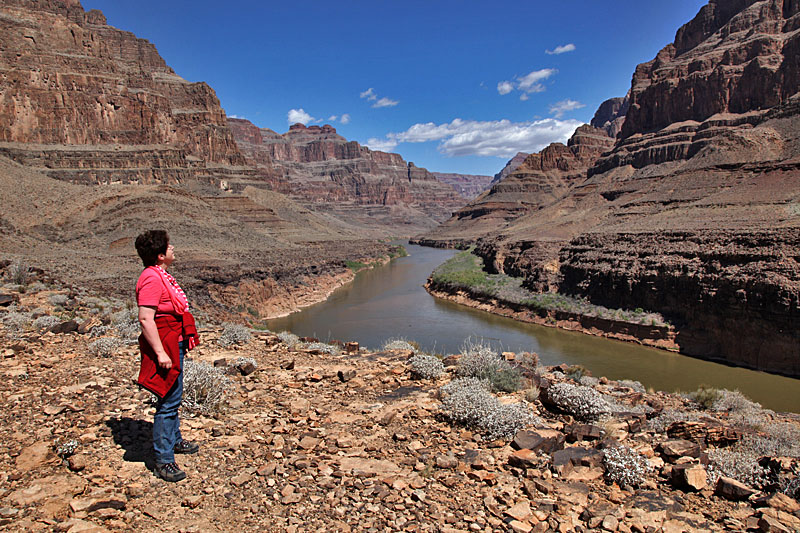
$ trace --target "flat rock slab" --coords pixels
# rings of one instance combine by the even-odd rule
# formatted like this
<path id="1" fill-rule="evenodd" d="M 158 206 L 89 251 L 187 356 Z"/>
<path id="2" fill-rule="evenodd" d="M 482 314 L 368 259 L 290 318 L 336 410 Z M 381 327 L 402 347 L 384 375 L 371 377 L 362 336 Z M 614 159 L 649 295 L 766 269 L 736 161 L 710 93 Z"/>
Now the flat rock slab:
<path id="1" fill-rule="evenodd" d="M 513 448 L 517 450 L 526 449 L 548 453 L 552 453 L 563 448 L 566 441 L 566 436 L 559 431 L 547 429 L 533 431 L 525 430 L 518 432 L 511 444 Z"/>
<path id="2" fill-rule="evenodd" d="M 734 479 L 722 476 L 718 479 L 715 490 L 716 495 L 729 500 L 736 501 L 741 501 L 746 500 L 755 493 L 755 490 L 740 482 Z"/>
<path id="3" fill-rule="evenodd" d="M 73 475 L 56 475 L 39 479 L 34 481 L 26 488 L 17 490 L 9 495 L 8 499 L 17 505 L 24 506 L 38 503 L 46 500 L 59 499 L 71 500 L 73 496 L 81 493 L 85 490 L 86 482 L 80 477 Z"/>
<path id="4" fill-rule="evenodd" d="M 375 475 L 396 473 L 400 471 L 400 467 L 396 464 L 390 461 L 360 458 L 354 457 L 344 457 L 339 462 L 341 470 L 348 472 L 352 471 Z"/>
<path id="5" fill-rule="evenodd" d="M 31 471 L 44 465 L 56 458 L 50 443 L 46 441 L 42 441 L 36 443 L 21 450 L 20 454 L 15 461 L 17 470 L 24 472 Z"/>

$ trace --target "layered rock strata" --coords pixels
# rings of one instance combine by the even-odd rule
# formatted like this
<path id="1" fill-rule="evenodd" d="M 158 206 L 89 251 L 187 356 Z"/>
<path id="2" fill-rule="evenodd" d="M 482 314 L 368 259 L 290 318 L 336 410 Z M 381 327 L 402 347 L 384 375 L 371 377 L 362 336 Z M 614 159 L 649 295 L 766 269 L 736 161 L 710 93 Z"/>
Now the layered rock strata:
<path id="1" fill-rule="evenodd" d="M 213 90 L 203 82 L 191 83 L 178 76 L 164 61 L 150 42 L 108 25 L 102 13 L 95 10 L 85 13 L 78 1 L 58 1 L 6 0 L 0 7 L 0 144 L 3 154 L 17 161 L 44 169 L 53 177 L 81 183 L 127 182 L 176 183 L 194 176 L 212 174 L 215 167 L 242 166 L 245 162 L 227 126 L 224 112 Z"/>
<path id="2" fill-rule="evenodd" d="M 455 189 L 458 194 L 466 199 L 470 200 L 474 199 L 487 189 L 493 180 L 492 176 L 434 172 L 432 174 L 440 181 L 449 185 Z"/>
<path id="3" fill-rule="evenodd" d="M 464 198 L 425 169 L 404 161 L 399 154 L 374 151 L 354 141 L 346 141 L 331 125 L 318 126 L 292 125 L 287 133 L 279 134 L 267 128 L 260 129 L 245 119 L 229 119 L 228 122 L 240 147 L 251 163 L 260 167 L 274 167 L 280 176 L 283 188 L 296 199 L 354 224 L 380 224 L 394 234 L 412 234 L 432 227 L 466 202 Z"/>
<path id="4" fill-rule="evenodd" d="M 478 242 L 477 252 L 496 270 L 525 277 L 528 288 L 590 297 L 593 302 L 613 307 L 650 309 L 666 315 L 678 329 L 676 342 L 685 353 L 800 377 L 800 266 L 797 233 L 800 228 L 800 94 L 800 3 L 778 0 L 711 2 L 652 61 L 637 67 L 629 95 L 629 107 L 613 148 L 601 154 L 569 185 L 540 191 L 541 205 L 511 213 L 498 210 L 502 223 L 477 228 L 473 219 L 457 216 L 477 210 L 492 199 L 492 193 L 469 205 L 429 238 L 445 237 L 444 242 Z M 593 123 L 613 133 L 625 102 L 617 99 L 600 107 Z"/>

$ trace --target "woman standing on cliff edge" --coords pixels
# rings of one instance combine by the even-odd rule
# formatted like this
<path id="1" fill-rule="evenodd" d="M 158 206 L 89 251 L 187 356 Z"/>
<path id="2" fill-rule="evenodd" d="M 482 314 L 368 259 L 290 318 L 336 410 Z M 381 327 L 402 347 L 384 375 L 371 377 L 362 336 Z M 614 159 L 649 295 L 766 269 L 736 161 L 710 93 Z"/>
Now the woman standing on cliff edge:
<path id="1" fill-rule="evenodd" d="M 185 479 L 186 475 L 175 462 L 174 453 L 197 453 L 199 445 L 181 438 L 178 410 L 181 404 L 183 392 L 183 374 L 184 354 L 200 343 L 193 317 L 188 311 L 189 305 L 187 297 L 177 282 L 167 271 L 175 259 L 173 246 L 169 244 L 168 233 L 163 230 L 151 230 L 137 236 L 135 246 L 145 268 L 136 283 L 138 317 L 142 331 L 139 340 L 141 355 L 141 367 L 137 383 L 159 397 L 153 424 L 153 444 L 156 462 L 155 474 L 166 481 L 175 482 Z"/>

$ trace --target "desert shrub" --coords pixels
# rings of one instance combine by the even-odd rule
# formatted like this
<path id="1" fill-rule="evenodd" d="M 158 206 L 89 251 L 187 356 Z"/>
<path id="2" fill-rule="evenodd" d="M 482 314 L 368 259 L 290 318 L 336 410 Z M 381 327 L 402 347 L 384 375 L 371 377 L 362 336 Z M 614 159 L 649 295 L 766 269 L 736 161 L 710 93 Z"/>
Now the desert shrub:
<path id="1" fill-rule="evenodd" d="M 7 313 L 3 318 L 3 323 L 7 329 L 13 332 L 20 332 L 26 329 L 30 326 L 32 321 L 30 317 L 27 313 L 23 313 L 12 311 Z"/>
<path id="2" fill-rule="evenodd" d="M 621 487 L 627 486 L 636 487 L 642 484 L 644 477 L 651 469 L 647 459 L 641 454 L 632 448 L 625 446 L 612 446 L 604 450 L 604 456 L 603 460 L 605 468 L 605 477 L 608 481 L 617 483 Z"/>
<path id="3" fill-rule="evenodd" d="M 111 315 L 111 323 L 119 338 L 128 343 L 132 343 L 137 340 L 141 332 L 141 327 L 138 318 L 138 308 L 132 308 L 119 311 Z"/>
<path id="4" fill-rule="evenodd" d="M 714 404 L 719 400 L 721 395 L 719 390 L 715 388 L 712 388 L 702 385 L 696 391 L 688 393 L 687 397 L 694 402 L 701 408 L 705 410 L 709 410 L 713 408 Z"/>
<path id="5" fill-rule="evenodd" d="M 462 377 L 472 377 L 489 382 L 492 390 L 497 391 L 513 392 L 520 388 L 522 380 L 520 368 L 513 366 L 502 358 L 490 345 L 482 342 L 474 342 L 468 340 L 461 349 L 461 356 L 459 360 L 457 374 Z"/>
<path id="6" fill-rule="evenodd" d="M 68 296 L 64 294 L 53 294 L 48 297 L 48 301 L 53 305 L 58 307 L 59 306 L 64 306 L 69 300 Z"/>
<path id="7" fill-rule="evenodd" d="M 94 327 L 89 331 L 88 336 L 91 338 L 96 338 L 104 336 L 108 334 L 111 329 L 110 326 L 104 325 L 99 325 Z"/>
<path id="8" fill-rule="evenodd" d="M 444 373 L 444 366 L 441 360 L 435 356 L 422 353 L 417 353 L 409 359 L 412 374 L 423 379 L 436 379 Z"/>
<path id="9" fill-rule="evenodd" d="M 769 469 L 758 464 L 761 457 L 800 457 L 800 426 L 786 422 L 773 422 L 764 426 L 765 433 L 747 433 L 734 445 L 730 447 L 709 450 L 709 477 L 714 484 L 719 476 L 731 477 L 752 487 L 760 489 L 764 488 L 771 482 Z"/>
<path id="10" fill-rule="evenodd" d="M 235 323 L 225 323 L 223 326 L 223 331 L 217 342 L 220 346 L 227 347 L 244 344 L 250 341 L 252 336 L 249 328 Z"/>
<path id="11" fill-rule="evenodd" d="M 382 348 L 383 351 L 396 350 L 407 350 L 415 352 L 418 350 L 419 346 L 412 342 L 402 338 L 390 338 L 392 339 L 387 339 Z"/>
<path id="12" fill-rule="evenodd" d="M 215 413 L 221 410 L 226 396 L 232 388 L 232 382 L 221 370 L 206 363 L 185 360 L 183 371 L 184 388 L 182 405 L 190 411 L 205 413 Z"/>
<path id="13" fill-rule="evenodd" d="M 116 352 L 123 343 L 122 340 L 116 337 L 103 337 L 91 342 L 88 346 L 88 350 L 90 354 L 103 357 L 108 357 L 116 353 Z"/>
<path id="14" fill-rule="evenodd" d="M 38 281 L 35 282 L 30 284 L 27 288 L 27 292 L 30 293 L 37 293 L 42 291 L 47 290 L 47 286 L 43 283 Z"/>
<path id="15" fill-rule="evenodd" d="M 597 378 L 592 376 L 582 375 L 578 381 L 581 385 L 589 387 L 596 387 L 601 381 Z"/>
<path id="16" fill-rule="evenodd" d="M 67 458 L 74 454 L 77 449 L 79 448 L 80 444 L 77 440 L 73 439 L 63 442 L 62 443 L 60 439 L 55 442 L 53 447 L 56 454 L 63 459 Z"/>
<path id="17" fill-rule="evenodd" d="M 311 342 L 309 343 L 301 343 L 299 348 L 306 350 L 312 350 L 333 355 L 340 355 L 341 351 L 338 346 L 328 344 L 320 342 Z"/>
<path id="18" fill-rule="evenodd" d="M 714 411 L 732 413 L 746 411 L 759 411 L 763 408 L 759 403 L 753 402 L 737 390 L 721 389 L 717 391 L 717 397 L 710 408 Z"/>
<path id="19" fill-rule="evenodd" d="M 672 423 L 685 421 L 694 421 L 699 419 L 701 415 L 697 412 L 683 409 L 671 409 L 669 408 L 664 410 L 656 417 L 648 421 L 650 429 L 657 433 L 665 433 Z"/>
<path id="20" fill-rule="evenodd" d="M 537 385 L 533 385 L 525 391 L 525 400 L 530 403 L 535 402 L 539 398 L 540 394 L 540 389 Z"/>
<path id="21" fill-rule="evenodd" d="M 284 331 L 277 334 L 277 337 L 285 344 L 290 348 L 296 345 L 300 342 L 298 336 L 288 331 Z"/>
<path id="22" fill-rule="evenodd" d="M 538 354 L 531 352 L 523 352 L 515 354 L 515 363 L 522 371 L 528 375 L 530 375 L 538 373 L 540 363 Z"/>
<path id="23" fill-rule="evenodd" d="M 489 390 L 488 382 L 472 377 L 455 379 L 441 388 L 440 393 L 442 397 L 442 410 L 445 416 L 454 423 L 477 429 L 489 440 L 513 438 L 518 431 L 536 422 L 541 422 L 524 403 L 516 404 L 502 404 Z"/>
<path id="24" fill-rule="evenodd" d="M 564 374 L 569 378 L 577 382 L 580 382 L 581 378 L 589 375 L 589 371 L 585 367 L 581 365 L 573 365 L 568 367 Z"/>
<path id="25" fill-rule="evenodd" d="M 44 315 L 39 317 L 33 321 L 33 328 L 39 331 L 49 329 L 56 325 L 60 323 L 60 320 L 56 317 L 48 315 Z"/>
<path id="26" fill-rule="evenodd" d="M 615 404 L 593 388 L 565 383 L 556 383 L 548 388 L 548 399 L 561 410 L 581 420 L 592 421 L 596 420 L 602 415 L 620 410 Z"/>
<path id="27" fill-rule="evenodd" d="M 7 271 L 9 280 L 14 284 L 23 286 L 27 284 L 31 277 L 31 270 L 27 263 L 20 259 L 15 261 L 10 264 Z"/>
<path id="28" fill-rule="evenodd" d="M 626 387 L 632 389 L 634 392 L 645 393 L 646 391 L 645 387 L 639 381 L 631 380 L 619 380 L 618 382 L 620 387 Z"/>

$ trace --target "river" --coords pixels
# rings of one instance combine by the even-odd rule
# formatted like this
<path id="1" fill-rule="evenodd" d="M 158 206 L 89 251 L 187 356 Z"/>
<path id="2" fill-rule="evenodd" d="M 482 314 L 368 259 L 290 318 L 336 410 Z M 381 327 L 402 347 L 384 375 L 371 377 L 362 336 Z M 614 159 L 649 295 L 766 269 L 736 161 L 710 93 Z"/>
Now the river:
<path id="1" fill-rule="evenodd" d="M 456 252 L 405 244 L 410 256 L 396 259 L 387 265 L 360 272 L 352 283 L 337 290 L 326 301 L 285 317 L 268 321 L 267 326 L 273 331 L 289 330 L 298 335 L 316 337 L 322 340 L 358 341 L 363 345 L 377 350 L 388 338 L 401 338 L 417 341 L 423 350 L 445 354 L 456 353 L 467 339 L 488 341 L 502 351 L 535 351 L 544 365 L 566 364 L 584 366 L 596 376 L 605 376 L 611 379 L 633 379 L 657 390 L 676 391 L 694 391 L 701 385 L 738 390 L 769 409 L 800 412 L 800 380 L 720 364 L 628 343 L 521 322 L 434 298 L 422 286 L 432 271 Z"/>

